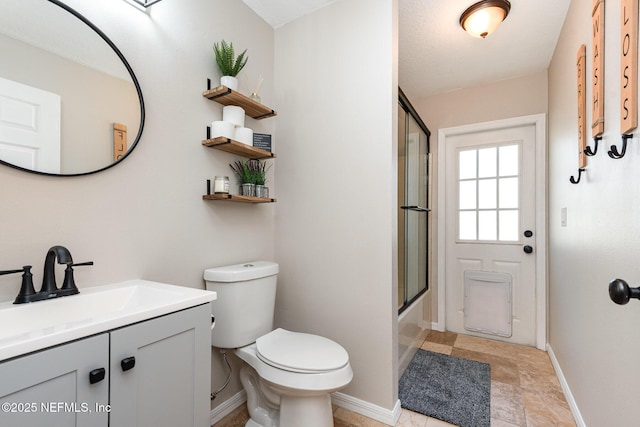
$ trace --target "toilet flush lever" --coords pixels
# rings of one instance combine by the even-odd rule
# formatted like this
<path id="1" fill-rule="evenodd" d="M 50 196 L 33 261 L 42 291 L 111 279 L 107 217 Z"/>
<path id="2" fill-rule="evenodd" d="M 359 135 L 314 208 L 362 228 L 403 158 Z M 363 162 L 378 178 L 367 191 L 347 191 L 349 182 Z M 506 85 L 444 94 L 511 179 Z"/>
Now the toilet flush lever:
<path id="1" fill-rule="evenodd" d="M 612 280 L 609 284 L 609 295 L 612 301 L 619 305 L 623 305 L 628 303 L 630 299 L 634 298 L 636 299 L 640 299 L 640 287 L 630 288 L 627 282 L 622 279 L 616 279 L 618 278 Z"/>

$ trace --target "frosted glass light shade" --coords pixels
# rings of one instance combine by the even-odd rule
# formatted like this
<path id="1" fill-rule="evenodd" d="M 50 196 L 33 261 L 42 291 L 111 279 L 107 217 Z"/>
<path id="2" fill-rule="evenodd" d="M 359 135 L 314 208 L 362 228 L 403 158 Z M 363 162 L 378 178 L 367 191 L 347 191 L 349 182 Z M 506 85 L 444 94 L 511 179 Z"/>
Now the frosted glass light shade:
<path id="1" fill-rule="evenodd" d="M 484 38 L 496 30 L 507 16 L 510 10 L 510 2 L 506 0 L 485 0 L 474 4 L 463 13 L 460 18 L 460 24 L 464 30 L 468 32 L 471 36 L 479 38 Z"/>
<path id="2" fill-rule="evenodd" d="M 142 6 L 146 8 L 162 0 L 133 0 L 133 1 Z"/>

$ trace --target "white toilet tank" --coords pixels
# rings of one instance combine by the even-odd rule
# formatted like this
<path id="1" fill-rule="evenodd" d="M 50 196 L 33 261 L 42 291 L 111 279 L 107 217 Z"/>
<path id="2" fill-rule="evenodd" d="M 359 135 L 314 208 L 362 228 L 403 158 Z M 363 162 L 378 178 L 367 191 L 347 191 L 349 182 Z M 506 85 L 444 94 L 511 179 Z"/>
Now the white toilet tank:
<path id="1" fill-rule="evenodd" d="M 273 323 L 277 277 L 280 268 L 277 263 L 261 261 L 247 263 L 208 269 L 204 273 L 204 279 L 206 283 L 206 289 L 217 293 L 217 299 L 212 302 L 212 313 L 215 319 L 215 326 L 212 330 L 212 346 L 220 348 L 238 348 L 251 344 L 259 337 L 273 330 Z"/>

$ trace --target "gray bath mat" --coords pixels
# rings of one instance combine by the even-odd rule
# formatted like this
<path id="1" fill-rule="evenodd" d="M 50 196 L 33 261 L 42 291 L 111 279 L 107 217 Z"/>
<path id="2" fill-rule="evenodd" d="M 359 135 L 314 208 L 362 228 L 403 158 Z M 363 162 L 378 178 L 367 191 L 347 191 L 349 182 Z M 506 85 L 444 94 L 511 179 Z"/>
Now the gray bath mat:
<path id="1" fill-rule="evenodd" d="M 490 365 L 483 363 L 427 351 L 419 349 L 405 371 L 400 380 L 399 387 L 399 398 L 403 408 L 451 423 L 463 427 L 490 427 Z"/>

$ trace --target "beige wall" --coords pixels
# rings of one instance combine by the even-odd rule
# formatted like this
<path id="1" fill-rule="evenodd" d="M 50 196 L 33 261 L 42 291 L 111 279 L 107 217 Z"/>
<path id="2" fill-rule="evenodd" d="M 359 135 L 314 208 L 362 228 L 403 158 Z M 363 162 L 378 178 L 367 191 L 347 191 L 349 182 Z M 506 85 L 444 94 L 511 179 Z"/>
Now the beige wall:
<path id="1" fill-rule="evenodd" d="M 531 75 L 498 82 L 493 84 L 462 90 L 454 91 L 419 99 L 411 99 L 411 95 L 407 94 L 416 110 L 431 131 L 430 145 L 432 154 L 432 204 L 434 212 L 432 216 L 433 229 L 430 245 L 433 250 L 437 250 L 438 232 L 437 226 L 439 211 L 437 204 L 438 180 L 438 129 L 542 113 L 547 113 L 547 74 L 545 70 Z M 437 284 L 438 264 L 438 254 L 434 251 L 430 279 L 434 286 L 428 296 L 431 300 L 432 312 L 432 320 L 436 329 L 443 326 L 437 322 L 442 313 L 438 307 L 438 288 Z"/>
<path id="2" fill-rule="evenodd" d="M 140 81 L 146 104 L 147 121 L 140 145 L 122 164 L 105 172 L 85 177 L 63 178 L 40 176 L 0 166 L 0 269 L 7 269 L 32 263 L 36 288 L 40 287 L 45 251 L 55 243 L 68 246 L 76 262 L 94 260 L 95 266 L 76 268 L 76 282 L 80 288 L 136 278 L 141 278 L 198 288 L 204 288 L 202 275 L 205 268 L 257 259 L 275 260 L 274 205 L 250 205 L 201 201 L 206 180 L 220 174 L 231 175 L 229 165 L 235 156 L 201 146 L 206 124 L 221 117 L 222 106 L 202 97 L 207 77 L 218 79 L 219 75 L 212 50 L 213 43 L 223 38 L 249 50 L 249 62 L 244 72 L 255 81 L 261 73 L 265 80 L 261 94 L 264 103 L 273 104 L 273 59 L 274 55 L 273 30 L 238 0 L 177 1 L 169 0 L 158 3 L 145 13 L 123 1 L 105 0 L 66 0 L 68 4 L 83 14 L 107 34 L 126 56 Z M 0 300 L 13 299 L 18 292 L 20 277 L 0 275 Z M 213 357 L 213 388 L 224 383 L 224 369 L 217 351 Z M 272 134 L 276 121 L 247 119 L 247 126 Z M 235 376 L 232 384 L 215 402 L 216 406 L 241 389 Z M 278 198 L 278 192 L 272 179 L 272 190 Z"/>
<path id="3" fill-rule="evenodd" d="M 344 393 L 388 410 L 392 410 L 397 400 L 397 353 L 395 340 L 397 325 L 397 285 L 395 249 L 397 181 L 397 95 L 396 32 L 396 0 L 342 0 L 276 30 L 276 80 L 278 108 L 278 147 L 281 153 L 276 173 L 279 199 L 276 214 L 276 255 L 281 264 L 275 320 L 280 326 L 317 333 L 334 339 L 348 349 L 355 377 Z"/>
<path id="4" fill-rule="evenodd" d="M 591 38 L 591 0 L 573 0 L 549 70 L 549 169 L 550 185 L 549 202 L 550 272 L 549 295 L 550 345 L 560 365 L 585 424 L 589 426 L 629 426 L 639 424 L 636 410 L 640 368 L 637 363 L 640 346 L 637 329 L 640 319 L 640 303 L 634 300 L 625 306 L 616 306 L 608 297 L 608 282 L 618 276 L 633 286 L 640 284 L 638 261 L 640 257 L 640 178 L 638 137 L 630 139 L 626 157 L 619 160 L 609 158 L 606 152 L 612 144 L 620 145 L 619 109 L 620 33 L 620 2 L 605 2 L 605 136 L 596 156 L 589 158 L 587 171 L 579 185 L 569 184 L 569 177 L 577 174 L 577 108 L 576 55 L 580 44 L 587 44 L 587 99 L 591 98 L 592 49 Z M 562 208 L 567 208 L 567 226 L 562 228 L 560 221 Z M 587 106 L 587 124 L 592 123 L 591 107 Z"/>

